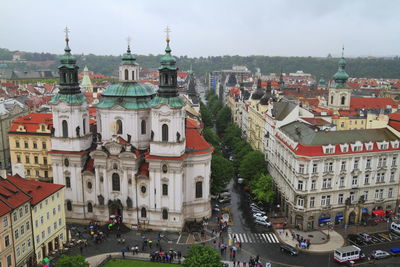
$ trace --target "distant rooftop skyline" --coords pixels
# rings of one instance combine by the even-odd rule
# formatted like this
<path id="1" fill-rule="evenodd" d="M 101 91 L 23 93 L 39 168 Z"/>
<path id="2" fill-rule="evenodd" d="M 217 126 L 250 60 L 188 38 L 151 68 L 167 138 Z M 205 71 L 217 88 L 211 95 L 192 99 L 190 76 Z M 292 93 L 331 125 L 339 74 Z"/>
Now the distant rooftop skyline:
<path id="1" fill-rule="evenodd" d="M 0 17 L 0 47 L 19 51 L 38 52 L 63 53 L 64 43 L 64 28 L 68 26 L 72 53 L 77 54 L 120 55 L 126 51 L 128 37 L 130 38 L 132 52 L 136 54 L 163 54 L 165 46 L 165 27 L 170 26 L 171 49 L 174 56 L 186 55 L 190 57 L 229 55 L 305 56 L 326 57 L 329 53 L 335 57 L 340 57 L 343 44 L 345 48 L 345 57 L 368 56 L 392 56 L 399 55 L 398 43 L 400 43 L 398 11 L 400 7 L 400 1 L 346 0 L 327 1 L 311 0 L 258 0 L 245 2 L 233 0 L 212 1 L 208 0 L 196 1 L 172 0 L 166 1 L 90 0 L 86 1 L 66 0 L 53 1 L 49 0 L 32 1 L 26 0 L 11 1 L 1 0 Z"/>

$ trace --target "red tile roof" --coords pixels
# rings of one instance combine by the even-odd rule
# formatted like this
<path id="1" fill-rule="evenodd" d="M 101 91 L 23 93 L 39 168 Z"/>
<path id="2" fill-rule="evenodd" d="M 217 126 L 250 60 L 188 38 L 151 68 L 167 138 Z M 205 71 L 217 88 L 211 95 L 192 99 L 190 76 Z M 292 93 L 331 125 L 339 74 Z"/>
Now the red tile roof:
<path id="1" fill-rule="evenodd" d="M 329 122 L 321 118 L 303 118 L 301 119 L 313 125 L 320 126 L 328 124 L 330 124 Z"/>
<path id="2" fill-rule="evenodd" d="M 186 119 L 186 150 L 191 154 L 203 154 L 212 152 L 214 149 L 204 138 L 200 133 L 200 128 L 196 121 L 191 119 Z"/>
<path id="3" fill-rule="evenodd" d="M 230 93 L 231 96 L 236 97 L 240 97 L 240 89 L 236 87 L 232 87 L 234 88 L 231 88 L 229 93 Z"/>
<path id="4" fill-rule="evenodd" d="M 144 162 L 140 165 L 139 170 L 139 174 L 145 175 L 148 176 L 149 174 L 149 164 L 148 162 Z"/>
<path id="5" fill-rule="evenodd" d="M 53 123 L 52 118 L 52 114 L 50 113 L 31 113 L 29 114 L 24 116 L 20 118 L 13 121 L 9 131 L 14 132 L 16 132 L 19 126 L 19 125 L 23 125 L 26 130 L 27 133 L 36 133 L 40 128 L 40 124 L 46 124 L 48 129 L 52 128 Z"/>
<path id="6" fill-rule="evenodd" d="M 8 180 L 14 184 L 21 190 L 22 190 L 30 196 L 31 196 L 31 205 L 35 205 L 60 190 L 64 187 L 64 185 L 49 183 L 42 182 L 29 179 L 25 179 L 16 174 L 12 176 L 7 176 L 7 180 Z"/>
<path id="7" fill-rule="evenodd" d="M 389 114 L 389 120 L 388 125 L 397 130 L 398 131 L 400 131 L 400 113 L 391 113 L 393 114 Z"/>
<path id="8" fill-rule="evenodd" d="M 398 106 L 395 101 L 391 98 L 358 98 L 352 97 L 350 101 L 350 109 L 354 110 L 357 109 L 385 109 L 389 106 L 396 108 Z"/>
<path id="9" fill-rule="evenodd" d="M 22 205 L 31 200 L 31 197 L 27 195 L 24 191 L 16 186 L 11 182 L 8 179 L 0 178 L 0 203 L 7 204 L 5 205 L 1 205 L 0 208 L 0 214 L 5 214 L 9 212 L 10 210 L 15 209 Z"/>

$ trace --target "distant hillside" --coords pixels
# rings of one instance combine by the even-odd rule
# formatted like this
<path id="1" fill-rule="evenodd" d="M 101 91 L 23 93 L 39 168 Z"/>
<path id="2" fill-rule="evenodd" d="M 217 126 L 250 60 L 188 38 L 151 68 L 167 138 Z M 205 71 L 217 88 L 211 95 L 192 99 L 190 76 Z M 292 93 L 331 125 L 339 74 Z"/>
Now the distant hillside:
<path id="1" fill-rule="evenodd" d="M 338 59 L 334 58 L 294 57 L 284 57 L 250 56 L 246 57 L 238 56 L 222 56 L 210 57 L 190 58 L 186 56 L 177 57 L 177 63 L 181 70 L 188 70 L 191 65 L 195 73 L 199 75 L 203 75 L 214 70 L 229 69 L 234 65 L 245 65 L 252 71 L 259 67 L 264 75 L 272 72 L 279 73 L 281 69 L 287 73 L 299 70 L 312 74 L 319 78 L 321 75 L 328 79 L 336 72 Z M 400 78 L 400 60 L 398 56 L 392 59 L 374 58 L 350 58 L 346 59 L 347 63 L 346 69 L 351 77 L 392 78 Z M 120 56 L 99 56 L 91 54 L 87 55 L 75 55 L 82 70 L 85 64 L 92 71 L 106 75 L 116 75 L 120 60 Z M 38 66 L 29 66 L 22 62 L 11 62 L 13 53 L 7 49 L 0 49 L 0 60 L 6 61 L 7 68 L 11 68 L 17 70 L 27 70 L 41 68 Z M 53 54 L 45 53 L 30 53 L 26 52 L 22 57 L 27 60 L 36 60 L 40 61 L 55 60 L 54 64 L 49 66 L 50 69 L 56 69 L 58 62 L 58 56 Z M 158 68 L 161 55 L 137 55 L 137 61 L 142 67 L 149 68 Z"/>

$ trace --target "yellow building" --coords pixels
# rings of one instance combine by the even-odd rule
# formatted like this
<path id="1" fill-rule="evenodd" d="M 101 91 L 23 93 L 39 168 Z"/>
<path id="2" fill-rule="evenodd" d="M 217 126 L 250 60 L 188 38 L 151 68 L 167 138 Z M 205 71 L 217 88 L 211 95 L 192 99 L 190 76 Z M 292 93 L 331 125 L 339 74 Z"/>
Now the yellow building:
<path id="1" fill-rule="evenodd" d="M 0 199 L 0 266 L 14 266 L 15 264 L 14 258 L 15 256 L 13 248 L 13 243 L 11 225 L 11 208 L 4 202 Z"/>
<path id="2" fill-rule="evenodd" d="M 6 212 L 10 215 L 5 223 L 4 217 L 1 222 L 3 226 L 6 224 L 9 229 L 7 234 L 4 237 L 4 241 L 8 240 L 9 244 L 6 249 L 6 252 L 0 251 L 2 256 L 1 261 L 5 257 L 6 264 L 3 266 L 14 266 L 18 267 L 33 266 L 34 260 L 34 252 L 31 219 L 31 205 L 30 203 L 32 198 L 23 190 L 16 185 L 13 180 L 10 180 L 8 176 L 7 179 L 0 178 L 0 202 L 6 205 L 2 206 L 0 204 L 0 214 Z M 23 184 L 26 179 L 19 178 Z M 11 245 L 12 252 L 7 248 Z M 7 264 L 11 261 L 11 265 Z"/>
<path id="3" fill-rule="evenodd" d="M 382 114 L 378 115 L 372 114 L 368 114 L 367 117 L 337 117 L 332 119 L 332 123 L 336 125 L 338 131 L 339 130 L 346 130 L 367 129 L 371 129 L 384 128 L 388 125 L 389 117 L 386 115 Z"/>
<path id="4" fill-rule="evenodd" d="M 238 122 L 238 100 L 240 96 L 240 92 L 239 88 L 235 87 L 232 87 L 227 96 L 227 106 L 230 108 L 231 112 L 231 116 L 234 123 L 237 124 Z"/>
<path id="5" fill-rule="evenodd" d="M 13 174 L 18 174 L 23 177 L 48 182 L 52 182 L 53 179 L 51 163 L 51 157 L 48 156 L 48 153 L 51 149 L 52 114 L 48 113 L 32 113 L 18 119 L 13 122 L 9 131 L 10 152 L 12 169 Z"/>
<path id="6" fill-rule="evenodd" d="M 37 263 L 41 262 L 43 258 L 62 248 L 63 244 L 66 240 L 66 225 L 64 203 L 64 185 L 61 185 L 24 179 L 17 175 L 12 176 L 8 176 L 7 179 L 23 191 L 27 192 L 31 197 L 31 216 L 33 227 L 29 227 L 34 230 L 32 234 L 33 246 Z"/>

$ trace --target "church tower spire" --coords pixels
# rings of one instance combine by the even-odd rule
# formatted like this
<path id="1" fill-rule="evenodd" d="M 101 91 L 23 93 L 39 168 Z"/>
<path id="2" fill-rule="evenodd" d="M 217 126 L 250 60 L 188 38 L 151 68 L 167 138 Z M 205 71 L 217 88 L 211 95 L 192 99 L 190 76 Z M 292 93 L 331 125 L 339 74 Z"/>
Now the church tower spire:
<path id="1" fill-rule="evenodd" d="M 127 40 L 128 44 L 126 53 L 122 56 L 122 61 L 119 68 L 119 81 L 124 83 L 129 82 L 135 82 L 135 83 L 139 81 L 139 71 L 140 73 L 139 65 L 136 61 L 136 57 L 135 55 L 131 53 L 130 44 L 131 39 L 128 36 Z"/>
<path id="2" fill-rule="evenodd" d="M 79 68 L 76 64 L 76 58 L 71 54 L 71 50 L 69 46 L 69 29 L 66 27 L 64 31 L 65 33 L 65 39 L 66 45 L 64 51 L 64 55 L 60 59 L 60 65 L 58 66 L 60 77 L 59 94 L 70 95 L 75 95 L 81 93 L 78 80 L 78 72 Z"/>

